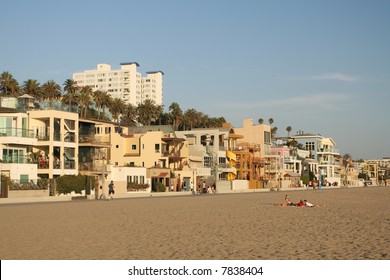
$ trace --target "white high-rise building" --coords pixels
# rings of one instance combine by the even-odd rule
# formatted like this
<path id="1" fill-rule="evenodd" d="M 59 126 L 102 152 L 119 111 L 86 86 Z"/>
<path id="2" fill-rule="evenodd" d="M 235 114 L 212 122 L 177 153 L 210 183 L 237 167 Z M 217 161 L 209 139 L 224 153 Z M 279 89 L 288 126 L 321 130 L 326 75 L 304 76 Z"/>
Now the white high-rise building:
<path id="1" fill-rule="evenodd" d="M 138 105 L 147 99 L 151 99 L 158 105 L 162 105 L 162 76 L 165 74 L 161 71 L 146 72 L 147 75 L 143 77 L 136 69 L 140 65 L 136 62 L 131 62 L 127 63 L 120 63 L 120 70 L 112 70 L 110 65 L 106 64 L 98 64 L 97 69 L 76 73 L 73 74 L 73 79 L 77 84 L 79 86 L 89 86 L 94 90 L 92 91 L 100 90 L 108 92 L 113 98 L 120 98 L 126 102 L 136 106 Z"/>

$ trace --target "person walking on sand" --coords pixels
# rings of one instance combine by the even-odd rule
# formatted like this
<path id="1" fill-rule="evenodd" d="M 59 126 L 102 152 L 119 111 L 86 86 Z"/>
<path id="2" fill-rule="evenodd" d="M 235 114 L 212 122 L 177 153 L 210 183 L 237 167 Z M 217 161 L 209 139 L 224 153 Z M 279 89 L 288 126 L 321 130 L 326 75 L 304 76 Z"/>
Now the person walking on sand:
<path id="1" fill-rule="evenodd" d="M 110 199 L 114 199 L 113 198 L 114 193 L 115 195 L 114 184 L 112 180 L 108 186 L 109 190 L 109 195 Z"/>

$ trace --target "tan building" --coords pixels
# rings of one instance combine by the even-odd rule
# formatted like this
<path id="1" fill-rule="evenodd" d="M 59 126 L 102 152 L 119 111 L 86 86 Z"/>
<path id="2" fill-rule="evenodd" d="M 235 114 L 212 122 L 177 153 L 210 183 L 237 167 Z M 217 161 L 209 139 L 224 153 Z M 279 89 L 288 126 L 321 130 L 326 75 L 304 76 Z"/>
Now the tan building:
<path id="1" fill-rule="evenodd" d="M 34 185 L 31 187 L 36 187 L 37 183 L 37 163 L 31 155 L 32 148 L 38 143 L 32 131 L 28 129 L 28 115 L 26 112 L 22 112 L 9 108 L 0 108 L 0 166 L 1 174 L 7 177 L 11 180 L 11 185 L 7 186 L 9 182 L 1 182 L 0 197 L 16 197 L 21 194 L 26 195 L 26 192 L 17 188 L 26 184 Z M 29 192 L 31 196 L 39 195 L 42 191 L 37 192 Z M 44 192 L 40 195 L 49 194 Z M 11 191 L 14 189 L 18 189 L 15 191 Z"/>
<path id="2" fill-rule="evenodd" d="M 78 175 L 78 156 L 79 152 L 78 139 L 78 114 L 76 113 L 57 110 L 51 108 L 42 106 L 41 110 L 32 110 L 28 112 L 29 118 L 29 122 L 28 126 L 32 131 L 38 143 L 33 147 L 32 152 L 38 157 L 38 176 L 41 178 L 55 178 L 64 175 Z"/>

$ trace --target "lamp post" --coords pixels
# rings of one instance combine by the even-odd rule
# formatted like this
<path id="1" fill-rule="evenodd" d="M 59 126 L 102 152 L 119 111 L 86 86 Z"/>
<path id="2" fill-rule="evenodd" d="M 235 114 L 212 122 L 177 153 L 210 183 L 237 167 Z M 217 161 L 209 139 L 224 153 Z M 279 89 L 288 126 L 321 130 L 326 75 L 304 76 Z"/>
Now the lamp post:
<path id="1" fill-rule="evenodd" d="M 102 158 L 102 192 L 101 197 L 102 199 L 106 199 L 108 197 L 108 193 L 107 188 L 105 184 L 105 178 L 106 174 L 105 173 L 106 169 L 105 162 L 105 156 L 103 153 Z"/>

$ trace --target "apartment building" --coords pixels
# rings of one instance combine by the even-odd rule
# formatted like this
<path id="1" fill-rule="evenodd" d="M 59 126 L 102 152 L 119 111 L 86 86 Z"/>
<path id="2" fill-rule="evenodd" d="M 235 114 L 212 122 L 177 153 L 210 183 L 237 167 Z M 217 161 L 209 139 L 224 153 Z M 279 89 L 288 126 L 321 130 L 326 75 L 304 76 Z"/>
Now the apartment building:
<path id="1" fill-rule="evenodd" d="M 1 175 L 6 176 L 16 185 L 30 184 L 32 188 L 36 188 L 37 180 L 37 166 L 30 155 L 33 147 L 37 144 L 37 140 L 34 136 L 33 131 L 28 129 L 28 114 L 25 112 L 21 112 L 11 108 L 0 108 L 0 165 Z M 8 193 L 8 189 L 12 189 L 12 186 L 8 186 L 3 182 L 1 182 L 0 197 L 15 197 L 14 195 L 18 193 L 24 193 L 20 191 L 13 193 L 12 192 Z"/>
<path id="2" fill-rule="evenodd" d="M 41 110 L 28 110 L 29 120 L 28 127 L 32 130 L 33 134 L 37 141 L 31 152 L 38 158 L 38 177 L 43 178 L 50 179 L 59 177 L 63 175 L 78 175 L 78 156 L 79 152 L 78 139 L 78 113 L 56 110 L 51 106 L 45 107 L 42 103 Z"/>
<path id="3" fill-rule="evenodd" d="M 161 71 L 156 71 L 146 72 L 146 76 L 142 76 L 137 70 L 140 65 L 136 62 L 120 63 L 120 69 L 114 70 L 107 64 L 98 64 L 96 69 L 83 71 L 83 72 L 74 73 L 72 77 L 78 86 L 90 86 L 95 91 L 99 90 L 107 92 L 114 98 L 119 98 L 126 102 L 136 106 L 148 99 L 153 100 L 158 105 L 162 105 L 163 101 L 163 77 L 164 73 Z"/>
<path id="4" fill-rule="evenodd" d="M 335 141 L 331 138 L 324 137 L 318 134 L 301 133 L 290 137 L 294 140 L 299 144 L 302 144 L 305 149 L 310 153 L 309 158 L 317 161 L 318 165 L 315 175 L 322 184 L 332 184 L 340 186 L 341 184 L 341 178 L 340 174 L 341 168 L 339 160 L 340 160 L 340 154 L 336 147 Z"/>

